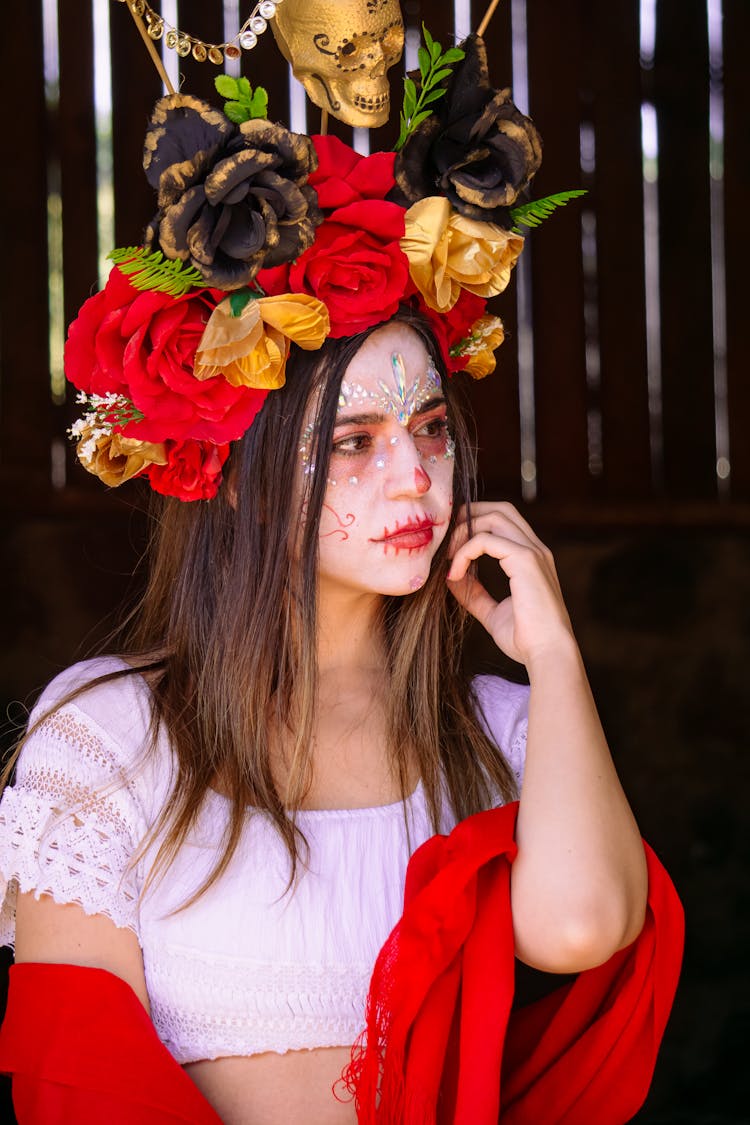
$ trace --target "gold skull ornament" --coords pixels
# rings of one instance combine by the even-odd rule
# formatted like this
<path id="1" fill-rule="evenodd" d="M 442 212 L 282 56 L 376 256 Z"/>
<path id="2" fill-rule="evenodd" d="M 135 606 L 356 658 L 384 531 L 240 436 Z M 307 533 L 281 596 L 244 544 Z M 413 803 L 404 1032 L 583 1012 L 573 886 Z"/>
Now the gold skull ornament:
<path id="1" fill-rule="evenodd" d="M 403 20 L 398 0 L 283 0 L 277 9 L 272 28 L 279 47 L 313 103 L 349 125 L 363 127 L 376 127 L 388 121 L 391 94 L 385 72 L 401 58 L 404 40 Z"/>

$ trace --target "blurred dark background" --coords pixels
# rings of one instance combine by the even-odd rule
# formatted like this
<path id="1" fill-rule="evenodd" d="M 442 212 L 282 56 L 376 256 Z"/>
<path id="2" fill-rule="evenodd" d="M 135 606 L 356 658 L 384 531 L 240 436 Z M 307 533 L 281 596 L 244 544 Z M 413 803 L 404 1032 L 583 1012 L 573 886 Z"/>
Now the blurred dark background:
<path id="1" fill-rule="evenodd" d="M 482 494 L 513 499 L 552 547 L 615 759 L 642 829 L 672 875 L 687 910 L 687 947 L 682 981 L 648 1102 L 636 1120 L 644 1125 L 739 1125 L 750 1121 L 745 1055 L 750 1036 L 747 766 L 750 627 L 750 367 L 747 326 L 750 174 L 746 45 L 750 40 L 750 7 L 745 0 L 502 0 L 486 34 L 493 83 L 513 86 L 516 103 L 532 114 L 545 140 L 545 161 L 533 187 L 534 198 L 582 185 L 589 192 L 532 233 L 511 289 L 495 301 L 508 333 L 495 374 L 468 389 L 478 421 Z M 99 252 L 138 242 L 155 203 L 139 167 L 145 123 L 161 87 L 125 4 L 109 0 L 31 0 L 14 8 L 1 41 L 7 107 L 4 128 L 7 169 L 1 177 L 3 236 L 0 432 L 1 575 L 5 640 L 0 657 L 0 705 L 16 721 L 51 675 L 96 647 L 143 579 L 133 572 L 146 541 L 145 496 L 137 482 L 111 493 L 74 464 L 64 431 L 78 412 L 61 379 L 64 329 L 103 274 Z M 242 61 L 242 72 L 269 89 L 271 117 L 313 133 L 319 128 L 319 111 L 290 104 L 288 74 L 269 32 Z M 412 67 L 421 20 L 443 44 L 479 25 L 484 4 L 406 1 L 407 65 Z M 208 41 L 222 42 L 234 5 L 179 0 L 178 26 Z M 215 66 L 179 59 L 184 90 L 213 99 Z M 393 122 L 369 136 L 371 150 L 393 147 L 402 73 L 393 68 Z M 479 668 L 494 663 L 484 639 L 476 634 L 471 656 Z M 368 139 L 332 121 L 331 130 L 361 147 Z M 6 1091 L 0 1121 L 13 1121 Z"/>

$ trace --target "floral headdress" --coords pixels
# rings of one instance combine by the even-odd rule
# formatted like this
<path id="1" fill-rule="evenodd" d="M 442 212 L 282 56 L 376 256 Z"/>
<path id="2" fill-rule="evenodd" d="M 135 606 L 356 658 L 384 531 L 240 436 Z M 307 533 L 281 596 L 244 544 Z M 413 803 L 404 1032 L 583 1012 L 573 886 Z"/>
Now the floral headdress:
<path id="1" fill-rule="evenodd" d="M 464 370 L 477 379 L 495 369 L 494 349 L 504 340 L 501 320 L 486 313 L 486 301 L 504 290 L 524 244 L 520 225 L 532 226 L 578 191 L 519 206 L 518 202 L 541 163 L 541 141 L 531 120 L 514 107 L 508 91 L 490 87 L 484 43 L 477 35 L 444 52 L 425 30 L 418 80 L 407 77 L 398 151 L 362 157 L 334 136 L 301 136 L 267 120 L 264 91 L 252 90 L 246 78 L 217 77 L 216 88 L 227 100 L 224 113 L 190 95 L 172 94 L 160 99 L 153 110 L 144 145 L 144 170 L 158 194 L 158 208 L 141 246 L 113 251 L 114 266 L 103 290 L 86 301 L 69 331 L 64 368 L 87 411 L 71 428 L 80 462 L 110 486 L 143 475 L 156 491 L 185 500 L 210 499 L 218 490 L 230 443 L 247 432 L 269 392 L 283 387 L 290 344 L 318 350 L 326 338 L 352 335 L 387 319 L 406 301 L 428 316 L 449 372 Z"/>

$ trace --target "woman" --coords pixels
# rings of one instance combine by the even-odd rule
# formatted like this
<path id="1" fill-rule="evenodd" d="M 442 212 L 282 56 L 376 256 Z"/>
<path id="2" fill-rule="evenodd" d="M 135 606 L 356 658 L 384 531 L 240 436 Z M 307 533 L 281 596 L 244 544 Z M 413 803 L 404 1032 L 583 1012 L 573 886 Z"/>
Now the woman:
<path id="1" fill-rule="evenodd" d="M 408 859 L 428 837 L 520 796 L 510 898 L 516 956 L 542 971 L 570 974 L 602 964 L 635 940 L 643 925 L 648 882 L 643 846 L 610 758 L 549 552 L 511 504 L 473 500 L 472 455 L 448 371 L 477 362 L 484 374 L 503 331 L 484 311 L 484 297 L 505 287 L 522 242 L 511 231 L 460 217 L 440 198 L 407 211 L 384 197 L 393 187 L 393 159 L 376 153 L 367 167 L 339 142 L 317 137 L 315 161 L 298 137 L 276 144 L 295 184 L 257 212 L 277 222 L 289 200 L 308 215 L 286 239 L 292 264 L 256 252 L 249 273 L 226 249 L 237 244 L 235 179 L 217 227 L 208 185 L 196 196 L 178 130 L 201 127 L 200 175 L 205 175 L 206 132 L 218 128 L 216 147 L 232 177 L 251 140 L 267 153 L 270 125 L 242 134 L 197 100 L 178 95 L 157 105 L 145 163 L 158 181 L 161 208 L 148 236 L 166 249 L 194 218 L 187 242 L 202 288 L 193 296 L 139 293 L 118 268 L 71 329 L 67 373 L 94 406 L 94 420 L 76 429 L 82 461 L 110 483 L 146 474 L 156 490 L 172 494 L 156 515 L 151 581 L 120 654 L 77 665 L 52 682 L 37 706 L 0 811 L 0 864 L 6 884 L 3 938 L 15 941 L 18 998 L 4 1030 L 0 1066 L 13 1072 L 21 1122 L 43 1120 L 41 1086 L 67 1107 L 56 1120 L 86 1120 L 66 1072 L 63 1015 L 29 1031 L 51 1068 L 33 1084 L 7 1039 L 33 1005 L 33 974 L 49 988 L 51 963 L 73 971 L 47 1009 L 70 1003 L 80 1036 L 99 1034 L 104 994 L 114 1014 L 103 1036 L 154 1032 L 202 1093 L 207 1116 L 127 1117 L 122 1120 L 221 1120 L 230 1125 L 329 1125 L 357 1120 L 355 1106 L 332 1091 L 365 1020 L 365 998 L 378 951 L 400 916 Z M 525 666 L 531 688 L 463 672 L 460 637 L 469 615 L 479 620 L 503 653 Z M 436 239 L 434 217 L 463 238 L 459 267 L 435 280 L 423 243 Z M 473 565 L 481 556 L 496 561 L 509 580 L 509 595 L 499 603 L 483 588 Z M 122 1058 L 122 1103 L 129 1106 L 149 1077 Z M 117 1059 L 103 1051 L 100 1065 L 116 1074 Z M 258 179 L 257 199 L 272 190 Z"/>
<path id="2" fill-rule="evenodd" d="M 465 508 L 466 449 L 462 426 L 449 420 L 442 380 L 431 374 L 441 359 L 425 330 L 400 317 L 360 337 L 322 349 L 310 384 L 305 355 L 284 394 L 272 398 L 236 453 L 219 507 L 178 505 L 162 517 L 160 554 L 144 610 L 144 648 L 125 655 L 145 675 L 183 754 L 184 812 L 199 798 L 209 802 L 211 828 L 223 827 L 217 811 L 234 811 L 242 834 L 245 804 L 301 810 L 297 825 L 307 837 L 311 810 L 351 810 L 353 847 L 362 846 L 361 820 L 404 799 L 417 816 L 417 846 L 430 831 L 421 806 L 442 803 L 437 826 L 452 827 L 456 804 L 464 816 L 514 793 L 511 771 L 472 721 L 473 698 L 460 676 L 455 601 L 480 619 L 502 651 L 526 666 L 531 683 L 528 705 L 529 738 L 518 824 L 519 855 L 511 870 L 514 931 L 518 958 L 549 972 L 571 973 L 599 964 L 636 937 L 643 920 L 646 882 L 643 846 L 609 757 L 548 551 L 511 505 L 484 503 Z M 303 1010 L 297 1014 L 309 1036 L 304 1049 L 186 1060 L 188 1072 L 226 1123 L 354 1121 L 352 1103 L 337 1102 L 330 1091 L 348 1058 L 350 1042 L 330 1046 L 325 1019 L 312 1031 Z M 130 984 L 148 1011 L 149 995 L 139 937 L 101 902 L 93 916 L 82 888 L 68 888 L 69 903 L 51 881 L 48 888 L 21 885 L 16 930 L 16 961 L 59 961 L 105 968 Z M 160 923 L 157 917 L 200 888 L 174 876 L 152 892 L 152 942 L 167 942 L 178 933 L 206 942 L 192 968 L 204 967 L 222 925 L 238 925 L 236 894 L 251 895 L 256 873 L 269 863 L 277 878 L 262 881 L 269 903 L 284 896 L 289 875 L 281 839 L 257 828 L 242 856 L 245 886 L 213 884 L 226 917 L 190 921 L 191 907 Z M 354 947 L 340 949 L 356 962 L 374 954 L 398 916 L 370 921 L 381 927 L 373 949 L 355 945 L 384 894 L 398 909 L 406 850 L 376 885 L 358 888 L 351 879 L 371 873 L 361 854 L 342 857 L 335 871 L 298 870 L 300 896 L 306 879 L 335 879 L 333 900 L 310 891 L 310 944 L 325 925 L 352 927 L 351 911 L 361 911 Z M 105 687 L 83 694 L 56 714 L 107 734 L 107 711 L 149 694 L 142 679 L 107 660 L 76 667 L 50 697 L 102 672 L 116 675 Z M 514 730 L 516 755 L 526 707 L 524 690 L 484 681 L 480 696 L 495 727 Z M 468 568 L 483 554 L 498 561 L 510 580 L 510 598 L 497 605 Z M 133 772 L 146 740 L 145 714 L 117 744 L 117 767 Z M 253 734 L 253 754 L 221 760 L 235 732 L 207 731 L 244 720 Z M 135 778 L 137 811 L 127 810 L 131 826 L 164 762 L 150 760 Z M 31 782 L 46 760 L 44 733 L 27 745 Z M 253 960 L 254 930 L 266 926 L 245 912 L 246 939 L 236 967 Z M 58 798 L 74 797 L 76 765 L 68 763 Z M 203 843 L 201 876 L 222 857 L 221 843 L 209 854 Z M 449 707 L 456 716 L 448 743 L 437 725 Z M 344 919 L 314 917 L 324 901 L 332 901 Z M 246 697 L 265 701 L 258 714 L 238 714 Z M 170 966 L 158 966 L 162 1004 L 176 995 L 163 985 Z M 322 966 L 313 963 L 303 988 L 312 994 Z M 191 761 L 192 741 L 216 752 Z M 340 1004 L 346 1009 L 352 984 L 345 972 Z M 276 993 L 271 1004 L 282 1010 L 295 1001 Z M 275 695 L 256 681 L 277 676 Z M 285 821 L 286 846 L 300 847 Z M 397 383 L 402 359 L 407 396 Z M 196 864 L 196 842 L 184 842 Z M 331 1004 L 327 983 L 319 1003 Z"/>

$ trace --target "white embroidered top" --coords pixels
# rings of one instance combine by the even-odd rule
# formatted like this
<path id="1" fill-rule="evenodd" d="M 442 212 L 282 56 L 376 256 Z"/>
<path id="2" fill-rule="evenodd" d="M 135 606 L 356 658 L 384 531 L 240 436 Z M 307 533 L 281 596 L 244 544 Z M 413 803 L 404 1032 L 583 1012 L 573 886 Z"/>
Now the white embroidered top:
<path id="1" fill-rule="evenodd" d="M 77 903 L 89 914 L 99 913 L 134 931 L 142 949 L 153 1022 L 161 1039 L 179 1063 L 225 1056 L 351 1044 L 362 1029 L 369 980 L 378 951 L 400 915 L 408 856 L 433 833 L 421 784 L 407 801 L 410 841 L 407 836 L 402 802 L 371 809 L 300 811 L 297 818 L 311 851 L 293 892 L 284 894 L 289 875 L 289 855 L 264 814 L 250 814 L 240 845 L 224 875 L 192 906 L 173 914 L 209 872 L 225 826 L 225 799 L 211 792 L 194 831 L 163 881 L 142 894 L 155 845 L 130 867 L 130 858 L 169 798 L 173 758 L 165 733 L 160 734 L 154 753 L 147 753 L 151 693 L 141 677 L 134 675 L 89 690 L 45 719 L 27 742 L 20 757 L 13 787 L 6 789 L 0 804 L 0 944 L 12 944 L 17 890 L 51 895 L 58 903 Z M 528 688 L 484 675 L 475 679 L 475 691 L 491 737 L 504 753 L 520 784 L 524 764 Z M 32 714 L 32 722 L 78 685 L 124 665 L 115 658 L 100 658 L 71 667 L 48 686 Z M 440 828 L 447 833 L 456 823 L 446 811 Z"/>

